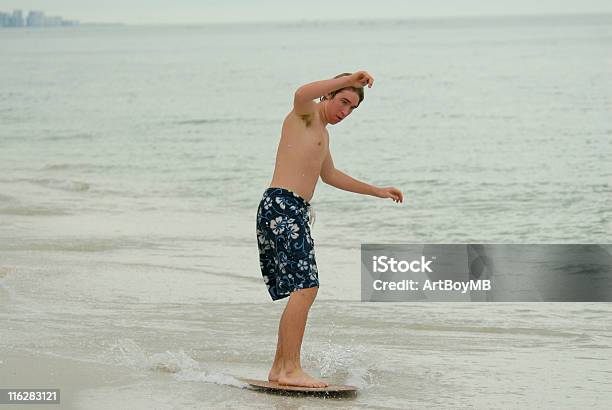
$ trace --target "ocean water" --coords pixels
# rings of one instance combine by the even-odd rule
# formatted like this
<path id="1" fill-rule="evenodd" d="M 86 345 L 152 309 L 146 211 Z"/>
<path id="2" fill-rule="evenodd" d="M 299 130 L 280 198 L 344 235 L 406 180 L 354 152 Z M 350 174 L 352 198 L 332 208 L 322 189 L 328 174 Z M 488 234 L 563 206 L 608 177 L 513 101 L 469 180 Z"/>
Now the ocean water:
<path id="1" fill-rule="evenodd" d="M 585 407 L 607 408 L 612 400 L 612 306 L 606 303 L 412 304 L 360 303 L 360 243 L 611 243 L 612 234 L 612 15 L 496 18 L 153 27 L 122 26 L 0 31 L 0 319 L 0 359 L 11 352 L 76 359 L 85 368 L 96 363 L 110 364 L 134 380 L 121 388 L 91 387 L 75 396 L 76 408 L 139 408 L 284 407 L 468 408 Z M 344 123 L 330 128 L 330 147 L 337 168 L 371 184 L 402 188 L 405 204 L 344 192 L 320 183 L 312 201 L 318 217 L 314 226 L 321 289 L 312 310 L 304 342 L 304 367 L 336 383 L 356 384 L 362 390 L 354 400 L 341 401 L 261 395 L 245 388 L 235 377 L 265 378 L 275 350 L 277 324 L 284 303 L 271 303 L 260 275 L 255 232 L 256 207 L 271 179 L 282 120 L 291 107 L 293 90 L 304 83 L 359 69 L 368 70 L 377 80 L 362 104 Z"/>

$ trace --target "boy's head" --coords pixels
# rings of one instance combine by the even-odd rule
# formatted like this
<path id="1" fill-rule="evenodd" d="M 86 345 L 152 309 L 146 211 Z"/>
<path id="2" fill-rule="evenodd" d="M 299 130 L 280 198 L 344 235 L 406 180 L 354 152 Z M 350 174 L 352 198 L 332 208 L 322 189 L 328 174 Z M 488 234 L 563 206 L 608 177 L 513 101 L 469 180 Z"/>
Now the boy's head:
<path id="1" fill-rule="evenodd" d="M 320 98 L 321 102 L 325 101 L 325 111 L 330 124 L 336 124 L 341 121 L 351 113 L 353 109 L 357 108 L 364 98 L 364 92 L 362 87 L 355 87 L 349 86 L 334 91 Z M 353 73 L 342 73 L 333 78 L 339 78 L 345 76 L 349 76 Z"/>

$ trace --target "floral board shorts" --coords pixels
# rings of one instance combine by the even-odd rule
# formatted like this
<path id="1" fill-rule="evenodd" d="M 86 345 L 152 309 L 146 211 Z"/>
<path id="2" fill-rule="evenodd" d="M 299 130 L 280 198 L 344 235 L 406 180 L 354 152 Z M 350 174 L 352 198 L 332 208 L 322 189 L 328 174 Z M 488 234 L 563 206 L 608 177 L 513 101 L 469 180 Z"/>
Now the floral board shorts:
<path id="1" fill-rule="evenodd" d="M 301 289 L 319 286 L 318 274 L 314 251 L 314 242 L 311 236 L 310 228 L 311 214 L 311 205 L 304 199 L 290 190 L 272 187 L 267 189 L 264 193 L 257 211 L 257 221 L 256 228 L 261 270 L 265 282 L 272 300 L 278 300 L 289 296 L 291 292 Z"/>

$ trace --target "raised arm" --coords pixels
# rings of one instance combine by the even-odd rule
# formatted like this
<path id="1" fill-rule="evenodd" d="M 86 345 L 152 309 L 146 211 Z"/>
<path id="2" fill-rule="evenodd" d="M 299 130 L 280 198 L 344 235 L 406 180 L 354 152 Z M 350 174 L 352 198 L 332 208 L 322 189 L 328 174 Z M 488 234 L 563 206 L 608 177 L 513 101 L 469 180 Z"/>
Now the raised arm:
<path id="1" fill-rule="evenodd" d="M 372 86 L 374 80 L 366 71 L 359 71 L 350 75 L 332 79 L 317 81 L 303 85 L 297 89 L 294 95 L 294 110 L 299 115 L 309 114 L 314 112 L 315 106 L 313 100 L 320 97 L 342 88 L 349 87 L 364 87 L 365 85 Z"/>
<path id="2" fill-rule="evenodd" d="M 314 112 L 315 108 L 315 104 L 313 100 L 341 88 L 349 86 L 349 77 L 346 76 L 335 79 L 323 80 L 305 84 L 297 89 L 294 95 L 294 111 L 299 115 L 305 115 Z"/>

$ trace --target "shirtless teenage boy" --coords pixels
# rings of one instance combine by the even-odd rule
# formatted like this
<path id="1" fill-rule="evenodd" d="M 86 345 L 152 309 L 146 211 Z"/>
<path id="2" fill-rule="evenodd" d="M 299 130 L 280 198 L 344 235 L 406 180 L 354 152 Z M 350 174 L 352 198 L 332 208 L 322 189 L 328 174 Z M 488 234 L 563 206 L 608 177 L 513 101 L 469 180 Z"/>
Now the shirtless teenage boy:
<path id="1" fill-rule="evenodd" d="M 257 232 L 261 271 L 271 297 L 274 300 L 290 297 L 280 320 L 276 355 L 268 379 L 282 384 L 309 387 L 326 387 L 328 383 L 311 377 L 302 369 L 300 359 L 301 346 L 309 310 L 315 298 L 319 285 L 317 268 L 314 253 L 314 243 L 310 233 L 310 203 L 319 177 L 326 183 L 342 190 L 384 198 L 390 198 L 399 203 L 404 201 L 402 192 L 394 187 L 376 187 L 357 180 L 335 168 L 329 148 L 329 135 L 325 126 L 343 121 L 363 101 L 363 86 L 372 87 L 374 80 L 366 71 L 341 74 L 332 79 L 313 82 L 302 86 L 295 92 L 293 109 L 284 120 L 281 137 L 277 152 L 275 170 L 270 186 L 264 193 L 257 211 Z M 315 98 L 320 98 L 320 102 L 314 103 Z"/>

